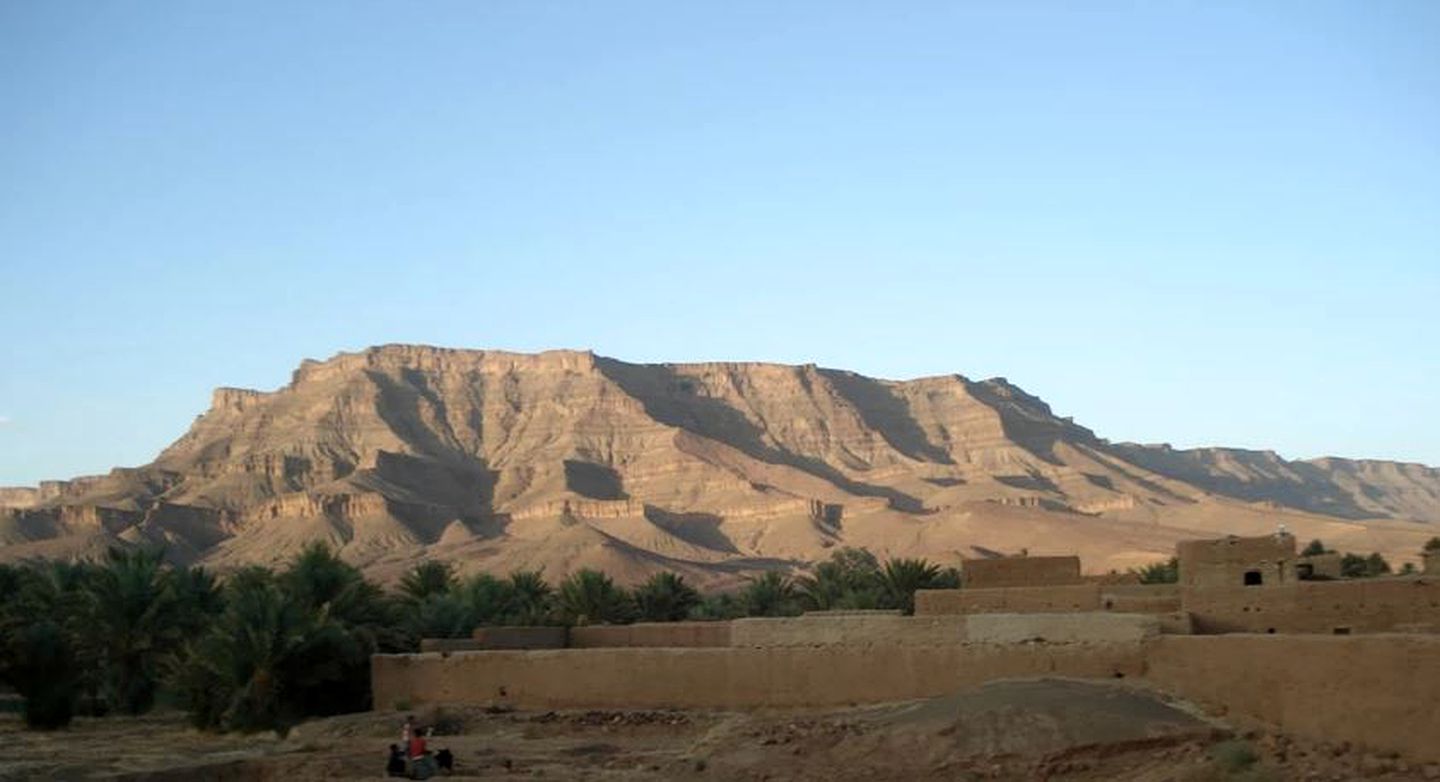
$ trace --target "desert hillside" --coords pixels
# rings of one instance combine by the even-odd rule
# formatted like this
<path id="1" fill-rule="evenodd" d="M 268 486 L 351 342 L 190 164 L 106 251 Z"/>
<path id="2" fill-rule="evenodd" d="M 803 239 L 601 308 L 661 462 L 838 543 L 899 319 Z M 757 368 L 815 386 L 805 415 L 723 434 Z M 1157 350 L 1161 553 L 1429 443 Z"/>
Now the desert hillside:
<path id="1" fill-rule="evenodd" d="M 455 561 L 463 572 L 541 567 L 551 576 L 589 565 L 631 581 L 659 568 L 684 572 L 703 582 L 730 580 L 757 569 L 804 566 L 837 546 L 864 546 L 884 555 L 923 556 L 943 561 L 995 552 L 1079 552 L 1090 570 L 1121 568 L 1166 556 L 1177 539 L 1230 533 L 1256 534 L 1285 524 L 1299 536 L 1407 561 L 1440 526 L 1440 470 L 1419 465 L 1335 459 L 1289 462 L 1271 453 L 1109 443 L 1001 378 L 977 381 L 957 375 L 893 382 L 825 368 L 752 363 L 636 365 L 583 352 L 516 353 L 392 345 L 301 364 L 289 385 L 274 392 L 219 388 L 207 413 L 150 464 L 105 475 L 0 491 L 0 559 L 85 556 L 117 542 L 162 543 L 176 560 L 227 566 L 280 561 L 310 541 L 326 541 L 379 577 L 387 579 L 423 556 Z"/>

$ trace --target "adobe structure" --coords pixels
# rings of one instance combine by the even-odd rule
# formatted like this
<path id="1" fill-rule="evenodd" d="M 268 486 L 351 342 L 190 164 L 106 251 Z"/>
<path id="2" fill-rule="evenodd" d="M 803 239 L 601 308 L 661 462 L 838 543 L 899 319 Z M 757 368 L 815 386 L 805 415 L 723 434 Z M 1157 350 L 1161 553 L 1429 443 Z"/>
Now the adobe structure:
<path id="1" fill-rule="evenodd" d="M 1084 583 L 1081 573 L 1081 564 L 1078 556 L 1051 556 L 1035 557 L 1021 556 L 963 560 L 961 570 L 962 588 L 998 588 L 1078 585 Z"/>
<path id="2" fill-rule="evenodd" d="M 1182 587 L 1206 587 L 1257 586 L 1285 584 L 1296 580 L 1296 542 L 1293 536 L 1283 531 L 1270 536 L 1244 538 L 1232 536 L 1215 540 L 1183 541 L 1176 547 L 1180 570 L 1179 580 Z"/>
<path id="3" fill-rule="evenodd" d="M 1314 580 L 1328 564 L 1296 557 L 1293 536 L 1281 535 L 1186 542 L 1177 547 L 1180 583 L 1150 585 L 1082 577 L 1076 557 L 1018 557 L 965 562 L 962 589 L 917 591 L 914 617 L 890 611 L 822 612 L 796 617 L 569 628 L 482 628 L 471 641 L 425 641 L 421 655 L 378 655 L 371 660 L 376 708 L 447 702 L 531 708 L 733 708 L 838 706 L 938 696 L 999 679 L 1050 676 L 1098 679 L 1130 678 L 1230 715 L 1317 740 L 1394 753 L 1419 761 L 1440 761 L 1440 603 L 1440 578 L 1432 574 L 1351 580 Z"/>

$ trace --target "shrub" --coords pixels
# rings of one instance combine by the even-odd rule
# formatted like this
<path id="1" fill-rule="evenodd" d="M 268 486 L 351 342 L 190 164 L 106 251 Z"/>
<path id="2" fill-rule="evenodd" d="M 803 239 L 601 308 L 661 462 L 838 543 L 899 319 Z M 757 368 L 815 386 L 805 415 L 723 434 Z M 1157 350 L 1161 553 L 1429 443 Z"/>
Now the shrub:
<path id="1" fill-rule="evenodd" d="M 1179 579 L 1179 573 L 1178 558 L 1172 557 L 1167 560 L 1150 564 L 1137 569 L 1132 568 L 1130 572 L 1135 573 L 1142 584 L 1155 584 L 1178 583 Z"/>
<path id="2" fill-rule="evenodd" d="M 1342 576 L 1349 578 L 1367 578 L 1391 573 L 1391 566 L 1378 552 L 1365 556 L 1347 552 L 1342 558 L 1341 565 Z"/>
<path id="3" fill-rule="evenodd" d="M 1242 772 L 1254 765 L 1259 759 L 1258 754 L 1252 745 L 1242 740 L 1229 740 L 1218 744 L 1213 747 L 1210 754 L 1216 765 L 1221 771 L 1231 774 Z"/>

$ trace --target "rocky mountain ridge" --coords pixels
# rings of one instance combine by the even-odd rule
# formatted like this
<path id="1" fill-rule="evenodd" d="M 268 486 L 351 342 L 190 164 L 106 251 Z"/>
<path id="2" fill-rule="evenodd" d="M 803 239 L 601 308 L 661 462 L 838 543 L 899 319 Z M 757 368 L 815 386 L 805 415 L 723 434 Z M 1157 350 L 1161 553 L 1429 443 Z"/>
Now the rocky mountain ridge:
<path id="1" fill-rule="evenodd" d="M 308 541 L 323 540 L 384 578 L 424 556 L 454 560 L 465 570 L 601 567 L 629 580 L 663 567 L 718 581 L 763 568 L 804 566 L 838 545 L 862 545 L 881 553 L 949 560 L 991 550 L 1079 551 L 1094 570 L 1156 559 L 1183 537 L 1274 529 L 1275 524 L 1403 557 L 1440 526 L 1440 471 L 1419 465 L 1332 459 L 1292 462 L 1264 452 L 1111 444 L 1000 377 L 976 382 L 958 374 L 894 382 L 821 367 L 747 363 L 633 364 L 574 350 L 531 354 L 391 345 L 300 364 L 288 385 L 274 392 L 221 388 L 191 429 L 146 466 L 27 489 L 0 489 L 0 558 L 88 555 L 117 542 L 164 544 L 175 559 L 226 566 L 282 560 Z"/>

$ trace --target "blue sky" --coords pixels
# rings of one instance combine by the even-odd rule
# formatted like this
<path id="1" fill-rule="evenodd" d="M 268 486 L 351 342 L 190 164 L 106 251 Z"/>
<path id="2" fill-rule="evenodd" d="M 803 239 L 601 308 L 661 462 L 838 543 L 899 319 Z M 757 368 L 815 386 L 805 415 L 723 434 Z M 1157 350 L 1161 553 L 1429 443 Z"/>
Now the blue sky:
<path id="1" fill-rule="evenodd" d="M 1003 375 L 1110 439 L 1272 448 L 1291 458 L 1331 454 L 1440 463 L 1440 46 L 1440 4 L 1429 2 L 804 3 L 398 2 L 0 2 L 0 486 L 145 463 L 207 407 L 213 386 L 280 387 L 300 360 L 392 341 L 527 350 L 574 346 L 633 361 L 727 359 L 814 362 L 896 379 L 931 374 Z"/>

